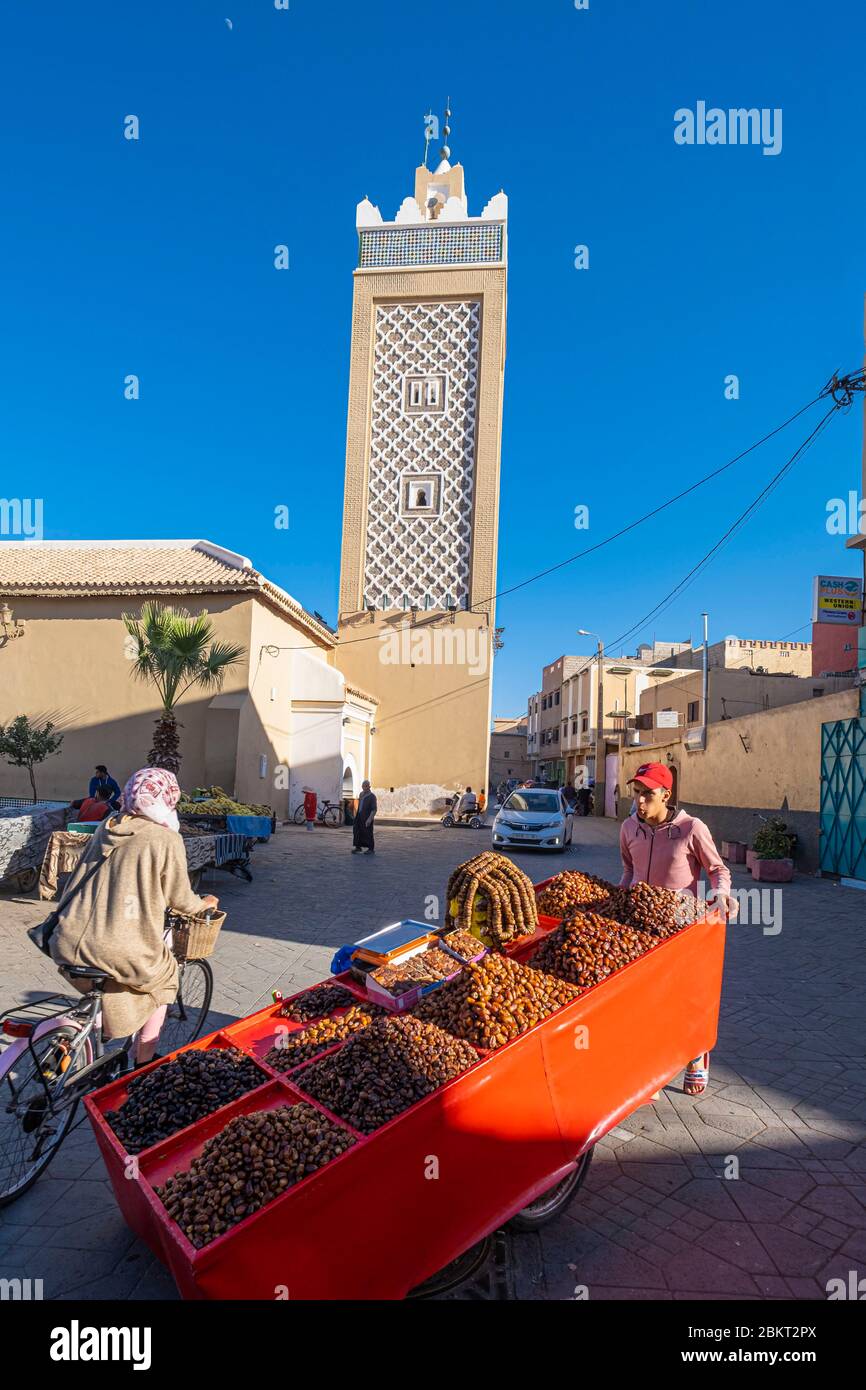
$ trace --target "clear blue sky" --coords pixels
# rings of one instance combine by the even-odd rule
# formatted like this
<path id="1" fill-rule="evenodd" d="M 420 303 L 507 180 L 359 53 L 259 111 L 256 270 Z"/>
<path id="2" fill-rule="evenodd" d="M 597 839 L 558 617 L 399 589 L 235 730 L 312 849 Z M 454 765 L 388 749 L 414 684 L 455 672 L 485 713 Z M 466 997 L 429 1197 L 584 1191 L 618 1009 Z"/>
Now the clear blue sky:
<path id="1" fill-rule="evenodd" d="M 806 0 L 658 4 L 597 0 L 578 13 L 571 0 L 409 3 L 294 0 L 284 13 L 267 0 L 152 0 L 139 4 L 42 2 L 5 8 L 0 87 L 3 139 L 3 328 L 0 385 L 1 496 L 44 497 L 46 538 L 205 537 L 249 555 L 260 570 L 331 620 L 336 616 L 356 201 L 367 194 L 392 218 L 423 151 L 423 114 L 453 100 L 452 158 L 464 163 L 472 214 L 502 186 L 510 196 L 509 320 L 498 577 L 503 588 L 601 538 L 749 444 L 811 398 L 834 369 L 862 364 L 866 197 L 861 154 L 866 11 L 854 0 L 840 0 L 831 17 Z M 809 429 L 805 421 L 640 532 L 500 602 L 506 645 L 496 665 L 495 713 L 520 712 L 544 662 L 587 646 L 574 629 L 593 628 L 610 641 L 643 615 L 715 541 Z M 839 419 L 723 555 L 642 638 L 698 636 L 701 608 L 710 609 L 712 635 L 782 636 L 808 622 L 812 574 L 858 570 L 825 525 L 827 499 L 860 486 L 861 410 Z M 674 110 L 697 104 L 783 108 L 783 151 L 674 144 Z M 289 244 L 291 270 L 273 270 L 273 245 Z M 123 400 L 125 374 L 141 376 L 141 400 Z M 590 245 L 590 271 L 573 269 L 575 244 Z M 140 116 L 141 140 L 123 139 L 123 117 Z M 574 506 L 590 506 L 590 532 L 574 530 Z M 724 400 L 726 374 L 740 376 L 740 400 Z M 289 505 L 291 529 L 274 530 L 276 505 Z"/>

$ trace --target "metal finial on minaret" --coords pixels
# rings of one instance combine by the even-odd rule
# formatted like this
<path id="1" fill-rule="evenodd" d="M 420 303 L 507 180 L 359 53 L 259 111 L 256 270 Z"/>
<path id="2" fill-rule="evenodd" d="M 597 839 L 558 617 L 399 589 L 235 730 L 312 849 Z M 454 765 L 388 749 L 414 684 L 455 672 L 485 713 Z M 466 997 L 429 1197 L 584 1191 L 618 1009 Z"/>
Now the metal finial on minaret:
<path id="1" fill-rule="evenodd" d="M 433 127 L 435 123 L 435 118 L 431 110 L 424 116 L 425 126 L 425 144 L 423 162 L 423 167 L 427 168 L 428 155 L 432 134 Z"/>
<path id="2" fill-rule="evenodd" d="M 450 107 L 450 95 L 446 101 L 446 106 L 444 115 L 443 134 L 444 142 L 441 149 L 440 154 L 441 159 L 446 161 L 450 160 L 450 149 L 447 142 L 451 131 L 451 127 L 449 123 L 452 113 Z"/>

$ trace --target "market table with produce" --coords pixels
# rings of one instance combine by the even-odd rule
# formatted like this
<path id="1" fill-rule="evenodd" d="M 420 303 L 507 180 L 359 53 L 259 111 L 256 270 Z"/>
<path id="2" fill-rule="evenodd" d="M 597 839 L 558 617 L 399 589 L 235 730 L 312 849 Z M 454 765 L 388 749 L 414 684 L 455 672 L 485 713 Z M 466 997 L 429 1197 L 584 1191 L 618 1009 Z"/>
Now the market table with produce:
<path id="1" fill-rule="evenodd" d="M 269 805 L 240 802 L 228 796 L 222 788 L 214 786 L 209 788 L 196 788 L 190 796 L 183 792 L 177 811 L 182 823 L 199 824 L 210 830 L 233 833 L 254 839 L 268 840 L 275 830 L 275 814 Z"/>
<path id="2" fill-rule="evenodd" d="M 129 1225 L 168 1267 L 184 1298 L 401 1299 L 507 1221 L 577 1172 L 582 1155 L 716 1040 L 725 934 L 721 920 L 698 917 L 695 898 L 642 884 L 626 891 L 591 876 L 568 871 L 536 888 L 506 857 L 486 852 L 456 869 L 448 885 L 446 925 L 400 922 L 336 953 L 331 980 L 275 1003 L 86 1098 L 85 1102 L 120 1207 Z"/>
<path id="3" fill-rule="evenodd" d="M 35 883 L 50 835 L 56 829 L 61 828 L 66 824 L 67 803 L 54 801 L 9 803 L 9 799 L 4 798 L 5 803 L 0 808 L 0 883 L 25 891 Z"/>
<path id="4" fill-rule="evenodd" d="M 212 833 L 198 827 L 181 824 L 180 828 L 191 882 L 196 888 L 204 871 L 209 868 L 226 868 L 230 870 L 236 866 L 246 866 L 249 861 L 250 846 L 246 836 Z M 86 850 L 90 838 L 89 833 L 67 829 L 53 831 L 48 838 L 41 865 L 38 888 L 40 899 L 56 901 L 63 890 L 66 880 Z"/>

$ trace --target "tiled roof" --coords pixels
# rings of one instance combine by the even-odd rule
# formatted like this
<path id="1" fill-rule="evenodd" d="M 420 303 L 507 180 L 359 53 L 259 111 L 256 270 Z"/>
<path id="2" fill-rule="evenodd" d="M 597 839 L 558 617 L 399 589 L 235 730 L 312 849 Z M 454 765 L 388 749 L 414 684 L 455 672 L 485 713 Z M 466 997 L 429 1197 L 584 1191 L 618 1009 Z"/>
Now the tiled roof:
<path id="1" fill-rule="evenodd" d="M 94 541 L 70 542 L 0 542 L 0 597 L 28 596 L 57 598 L 126 595 L 180 597 L 196 594 L 254 592 L 270 606 L 293 619 L 310 634 L 333 648 L 336 636 L 289 595 L 258 572 L 247 558 L 204 540 L 168 541 Z"/>

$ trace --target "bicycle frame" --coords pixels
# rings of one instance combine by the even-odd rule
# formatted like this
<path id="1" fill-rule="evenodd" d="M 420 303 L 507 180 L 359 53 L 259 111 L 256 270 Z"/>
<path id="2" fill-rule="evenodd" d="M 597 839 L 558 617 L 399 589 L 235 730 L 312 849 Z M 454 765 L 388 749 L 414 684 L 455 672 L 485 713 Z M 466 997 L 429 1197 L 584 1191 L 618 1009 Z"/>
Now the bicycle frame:
<path id="1" fill-rule="evenodd" d="M 103 1060 L 108 1065 L 101 1035 L 101 1028 L 96 1028 L 96 1020 L 100 1013 L 101 993 L 92 992 L 83 997 L 80 1005 L 65 1008 L 39 1022 L 28 1036 L 19 1038 L 8 1047 L 0 1057 L 0 1084 L 26 1053 L 30 1052 L 35 1072 L 40 1078 L 53 1113 L 58 1112 L 58 1103 L 71 1082 L 79 1083 L 90 1075 Z M 76 1035 L 71 1041 L 70 1056 L 74 1059 L 79 1056 L 90 1039 L 94 1054 L 92 1061 L 85 1065 L 84 1073 L 72 1066 L 63 1071 L 50 1088 L 42 1075 L 34 1045 L 39 1040 L 64 1025 L 76 1029 Z M 127 1040 L 116 1055 L 117 1061 L 125 1060 L 131 1040 Z"/>

